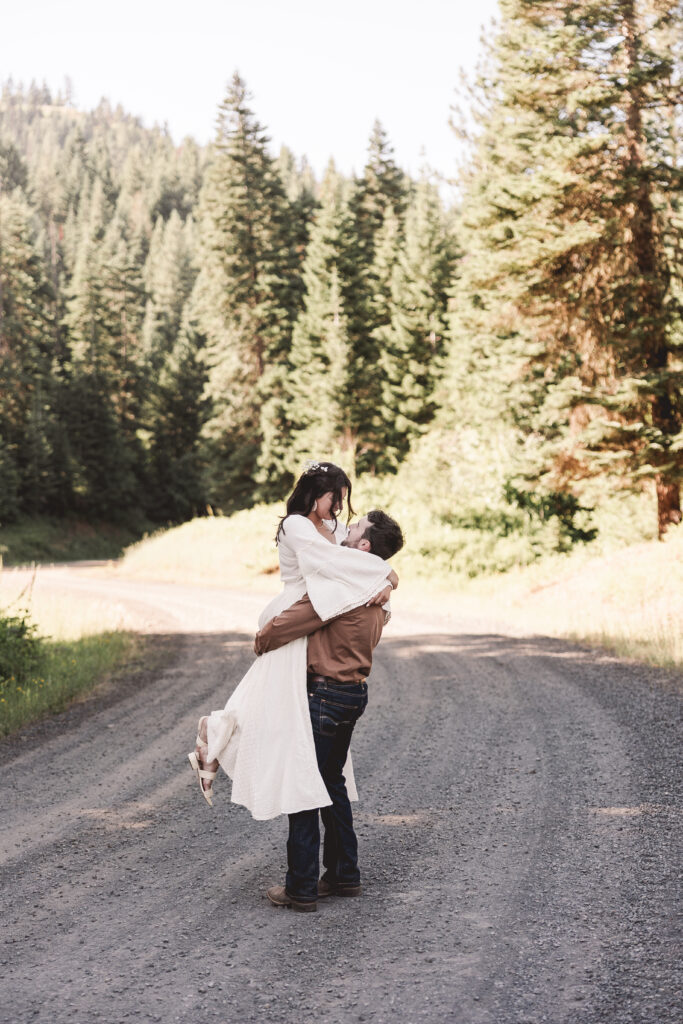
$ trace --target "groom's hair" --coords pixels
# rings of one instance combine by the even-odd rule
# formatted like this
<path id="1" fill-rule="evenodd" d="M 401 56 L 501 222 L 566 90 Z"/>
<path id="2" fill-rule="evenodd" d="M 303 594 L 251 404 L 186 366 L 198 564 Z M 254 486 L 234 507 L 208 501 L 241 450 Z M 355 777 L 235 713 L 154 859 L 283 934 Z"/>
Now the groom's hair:
<path id="1" fill-rule="evenodd" d="M 369 524 L 362 538 L 369 540 L 371 552 L 386 560 L 390 558 L 403 547 L 404 541 L 403 535 L 399 524 L 387 514 L 380 510 L 373 510 L 368 513 Z"/>

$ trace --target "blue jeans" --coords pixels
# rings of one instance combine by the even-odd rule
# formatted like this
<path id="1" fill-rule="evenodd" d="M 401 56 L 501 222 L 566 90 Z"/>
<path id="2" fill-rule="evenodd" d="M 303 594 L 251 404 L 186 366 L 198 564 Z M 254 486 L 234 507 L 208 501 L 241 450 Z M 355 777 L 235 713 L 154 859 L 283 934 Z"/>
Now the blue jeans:
<path id="1" fill-rule="evenodd" d="M 344 685 L 331 680 L 313 682 L 308 678 L 308 696 L 318 767 L 333 804 L 320 809 L 325 832 L 323 859 L 325 880 L 356 885 L 360 882 L 356 835 L 343 772 L 355 723 L 365 710 L 368 700 L 366 683 Z M 285 887 L 289 896 L 303 902 L 316 900 L 319 868 L 320 834 L 317 808 L 289 814 L 289 835 L 287 844 L 288 866 Z"/>

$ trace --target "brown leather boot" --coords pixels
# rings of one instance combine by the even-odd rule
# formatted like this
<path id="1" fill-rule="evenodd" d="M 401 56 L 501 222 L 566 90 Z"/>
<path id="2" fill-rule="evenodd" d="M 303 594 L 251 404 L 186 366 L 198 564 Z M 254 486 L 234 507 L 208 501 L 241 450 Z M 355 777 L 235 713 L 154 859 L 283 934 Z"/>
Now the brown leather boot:
<path id="1" fill-rule="evenodd" d="M 317 902 L 304 902 L 293 899 L 288 895 L 284 886 L 273 886 L 267 890 L 267 897 L 274 906 L 290 908 L 296 911 L 303 912 L 313 912 L 317 911 Z"/>

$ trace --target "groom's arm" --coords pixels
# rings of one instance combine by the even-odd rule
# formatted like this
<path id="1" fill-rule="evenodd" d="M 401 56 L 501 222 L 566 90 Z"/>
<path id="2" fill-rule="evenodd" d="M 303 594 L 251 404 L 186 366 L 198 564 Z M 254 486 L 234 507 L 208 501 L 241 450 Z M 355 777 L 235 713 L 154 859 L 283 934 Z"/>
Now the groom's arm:
<path id="1" fill-rule="evenodd" d="M 283 612 L 269 621 L 256 635 L 254 645 L 254 650 L 257 655 L 276 649 L 296 639 L 313 633 L 324 625 L 323 620 L 317 615 L 307 594 Z"/>

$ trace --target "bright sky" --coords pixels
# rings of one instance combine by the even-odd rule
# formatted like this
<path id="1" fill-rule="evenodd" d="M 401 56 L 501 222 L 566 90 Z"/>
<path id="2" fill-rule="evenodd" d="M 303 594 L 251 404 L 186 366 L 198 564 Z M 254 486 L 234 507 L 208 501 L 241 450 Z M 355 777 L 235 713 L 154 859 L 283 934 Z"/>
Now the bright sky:
<path id="1" fill-rule="evenodd" d="M 108 4 L 97 0 L 25 0 L 4 6 L 0 39 L 0 77 L 25 82 L 45 80 L 55 93 L 69 75 L 76 105 L 89 110 L 104 96 L 150 125 L 167 123 L 176 142 L 188 134 L 203 144 L 213 138 L 216 109 L 236 68 L 253 94 L 252 109 L 271 137 L 274 152 L 285 142 L 297 156 L 306 155 L 319 176 L 332 155 L 342 172 L 362 171 L 372 122 L 378 117 L 389 134 L 399 165 L 415 175 L 425 162 L 445 176 L 454 174 L 459 145 L 447 123 L 460 68 L 471 69 L 477 60 L 481 27 L 496 14 L 497 0 L 402 0 L 258 0 L 120 0 Z"/>

